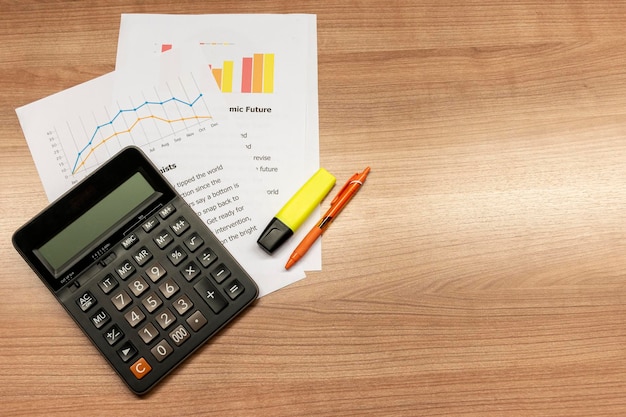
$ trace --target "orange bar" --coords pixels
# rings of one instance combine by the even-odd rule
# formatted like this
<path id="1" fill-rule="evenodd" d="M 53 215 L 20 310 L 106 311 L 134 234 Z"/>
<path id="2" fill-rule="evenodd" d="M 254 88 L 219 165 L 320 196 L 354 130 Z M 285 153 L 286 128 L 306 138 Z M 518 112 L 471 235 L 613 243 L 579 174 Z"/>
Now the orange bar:
<path id="1" fill-rule="evenodd" d="M 211 70 L 215 79 L 220 90 L 221 92 L 222 84 L 222 69 L 216 68 Z"/>
<path id="2" fill-rule="evenodd" d="M 263 54 L 253 54 L 253 76 L 252 93 L 263 93 Z"/>

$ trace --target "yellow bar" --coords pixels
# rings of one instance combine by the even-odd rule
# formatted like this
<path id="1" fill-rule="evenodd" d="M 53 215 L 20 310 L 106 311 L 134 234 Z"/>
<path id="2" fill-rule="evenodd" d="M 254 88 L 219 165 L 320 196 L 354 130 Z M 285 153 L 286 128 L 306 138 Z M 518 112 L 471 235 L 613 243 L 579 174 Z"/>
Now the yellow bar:
<path id="1" fill-rule="evenodd" d="M 263 93 L 273 93 L 274 87 L 274 54 L 264 54 L 264 61 L 263 84 Z"/>
<path id="2" fill-rule="evenodd" d="M 217 68 L 213 68 L 215 69 L 212 69 L 212 72 L 219 89 L 221 90 L 222 86 L 222 69 Z"/>
<path id="3" fill-rule="evenodd" d="M 253 54 L 253 76 L 252 93 L 262 93 L 263 81 L 263 54 Z"/>
<path id="4" fill-rule="evenodd" d="M 222 86 L 221 91 L 224 93 L 232 93 L 233 83 L 233 75 L 234 61 L 224 61 L 223 65 L 222 80 Z"/>

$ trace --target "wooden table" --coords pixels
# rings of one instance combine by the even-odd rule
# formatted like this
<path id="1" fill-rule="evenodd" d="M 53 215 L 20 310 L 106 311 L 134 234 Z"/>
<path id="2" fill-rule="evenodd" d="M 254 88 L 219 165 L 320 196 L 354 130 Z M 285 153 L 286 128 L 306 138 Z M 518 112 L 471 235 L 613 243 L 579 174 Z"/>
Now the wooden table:
<path id="1" fill-rule="evenodd" d="M 626 414 L 626 3 L 619 1 L 375 1 L 284 2 L 104 1 L 0 1 L 0 297 L 0 415 L 52 415 L 399 416 L 622 416 Z M 372 171 L 365 187 L 324 237 L 323 270 L 264 298 L 172 374 L 145 398 L 132 395 L 10 245 L 11 233 L 46 205 L 46 198 L 13 109 L 114 69 L 120 14 L 124 12 L 177 13 L 315 13 L 318 17 L 321 164 L 342 179 L 370 164 Z"/>

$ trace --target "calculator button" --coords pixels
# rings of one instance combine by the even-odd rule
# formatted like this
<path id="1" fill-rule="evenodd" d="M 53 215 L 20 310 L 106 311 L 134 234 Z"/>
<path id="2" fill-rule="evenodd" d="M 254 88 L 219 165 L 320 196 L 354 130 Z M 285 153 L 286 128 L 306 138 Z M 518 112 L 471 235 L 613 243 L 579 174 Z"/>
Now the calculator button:
<path id="1" fill-rule="evenodd" d="M 233 300 L 234 300 L 240 295 L 244 292 L 244 287 L 240 284 L 238 280 L 234 280 L 227 286 L 225 290 L 229 297 Z"/>
<path id="2" fill-rule="evenodd" d="M 146 264 L 152 257 L 153 256 L 145 246 L 141 247 L 133 256 L 133 260 L 134 259 L 140 267 Z"/>
<path id="3" fill-rule="evenodd" d="M 179 291 L 179 287 L 172 279 L 168 279 L 159 286 L 159 289 L 164 296 L 168 299 L 170 298 Z"/>
<path id="4" fill-rule="evenodd" d="M 202 266 L 206 268 L 212 264 L 217 258 L 216 254 L 209 248 L 205 248 L 205 250 L 204 250 L 199 254 L 198 259 Z"/>
<path id="5" fill-rule="evenodd" d="M 137 379 L 141 379 L 145 377 L 152 369 L 149 363 L 142 357 L 133 364 L 130 368 L 131 371 Z"/>
<path id="6" fill-rule="evenodd" d="M 163 339 L 151 349 L 151 352 L 158 361 L 161 362 L 166 358 L 173 352 L 173 348 L 169 345 L 165 339 Z"/>
<path id="7" fill-rule="evenodd" d="M 181 246 L 176 246 L 168 253 L 168 257 L 172 264 L 175 266 L 179 265 L 183 260 L 187 258 L 187 253 L 183 250 Z"/>
<path id="8" fill-rule="evenodd" d="M 125 260 L 118 266 L 116 270 L 117 274 L 122 280 L 126 280 L 127 279 L 136 271 L 135 267 L 131 264 L 129 260 Z"/>
<path id="9" fill-rule="evenodd" d="M 187 324 L 196 332 L 200 330 L 208 321 L 200 311 L 196 311 L 186 320 Z"/>
<path id="10" fill-rule="evenodd" d="M 142 224 L 142 227 L 145 232 L 148 233 L 154 229 L 159 223 L 158 219 L 155 217 L 153 217 L 149 220 L 148 220 Z"/>
<path id="11" fill-rule="evenodd" d="M 190 225 L 184 217 L 180 216 L 174 223 L 170 225 L 170 227 L 174 232 L 177 236 L 181 236 L 185 231 L 189 229 Z"/>
<path id="12" fill-rule="evenodd" d="M 194 231 L 189 237 L 184 240 L 184 243 L 188 249 L 192 252 L 193 252 L 202 246 L 204 242 L 202 238 L 195 232 Z"/>
<path id="13" fill-rule="evenodd" d="M 112 346 L 119 342 L 124 336 L 124 334 L 121 330 L 117 325 L 113 325 L 104 335 L 104 336 L 108 343 Z"/>
<path id="14" fill-rule="evenodd" d="M 106 294 L 108 294 L 119 285 L 117 281 L 113 276 L 112 274 L 107 274 L 98 284 L 102 291 Z"/>
<path id="15" fill-rule="evenodd" d="M 227 301 L 216 289 L 210 282 L 207 277 L 203 279 L 197 283 L 194 287 L 198 293 L 215 313 L 217 314 L 227 306 Z"/>
<path id="16" fill-rule="evenodd" d="M 149 323 L 139 331 L 139 334 L 145 344 L 148 344 L 154 340 L 159 334 L 158 330 L 155 327 L 152 323 Z"/>
<path id="17" fill-rule="evenodd" d="M 172 325 L 176 321 L 176 317 L 174 315 L 170 310 L 166 308 L 157 315 L 156 320 L 156 321 L 162 329 L 166 329 Z"/>
<path id="18" fill-rule="evenodd" d="M 177 311 L 180 316 L 184 315 L 189 309 L 193 307 L 193 303 L 186 295 L 182 295 L 182 296 L 175 301 L 174 301 L 173 305 L 174 307 Z"/>
<path id="19" fill-rule="evenodd" d="M 117 352 L 120 357 L 124 362 L 128 362 L 132 357 L 136 355 L 138 351 L 137 350 L 133 344 L 129 341 L 127 341 L 127 342 L 123 344 Z"/>
<path id="20" fill-rule="evenodd" d="M 97 303 L 96 299 L 93 296 L 89 291 L 87 291 L 81 295 L 76 301 L 78 305 L 81 309 L 84 312 L 88 311 L 91 307 Z"/>
<path id="21" fill-rule="evenodd" d="M 131 326 L 131 327 L 135 327 L 139 324 L 145 319 L 145 315 L 138 306 L 135 306 L 124 315 L 124 316 L 127 321 Z"/>
<path id="22" fill-rule="evenodd" d="M 189 339 L 191 335 L 187 329 L 182 325 L 182 324 L 178 326 L 171 332 L 169 334 L 170 339 L 178 346 L 180 346 Z"/>
<path id="23" fill-rule="evenodd" d="M 155 294 L 157 293 L 151 292 L 142 302 L 142 303 L 148 312 L 148 313 L 152 313 L 159 307 L 163 304 L 162 300 Z"/>
<path id="24" fill-rule="evenodd" d="M 181 273 L 185 278 L 187 281 L 191 281 L 195 278 L 200 274 L 200 269 L 193 261 L 189 263 L 182 269 L 181 268 Z"/>
<path id="25" fill-rule="evenodd" d="M 109 322 L 111 318 L 109 314 L 103 309 L 100 309 L 90 318 L 94 326 L 98 329 L 102 328 L 105 324 Z"/>
<path id="26" fill-rule="evenodd" d="M 131 304 L 132 300 L 130 296 L 126 291 L 122 290 L 111 298 L 112 303 L 113 303 L 118 311 L 121 311 L 125 308 L 130 304 Z"/>
<path id="27" fill-rule="evenodd" d="M 137 298 L 147 290 L 149 289 L 149 286 L 144 279 L 141 276 L 129 282 L 128 287 L 133 293 Z"/>
<path id="28" fill-rule="evenodd" d="M 165 229 L 161 231 L 154 237 L 154 241 L 160 249 L 163 249 L 171 243 L 174 239 L 174 237 Z"/>
<path id="29" fill-rule="evenodd" d="M 162 219 L 166 219 L 168 217 L 177 210 L 175 208 L 171 203 L 165 206 L 159 211 L 159 215 Z"/>
<path id="30" fill-rule="evenodd" d="M 163 268 L 161 264 L 157 262 L 154 263 L 154 264 L 145 271 L 147 275 L 150 279 L 151 281 L 156 282 L 160 279 L 167 274 L 167 271 Z"/>
<path id="31" fill-rule="evenodd" d="M 138 240 L 137 236 L 133 233 L 128 236 L 122 240 L 121 244 L 124 249 L 128 249 L 138 242 L 139 238 Z"/>
<path id="32" fill-rule="evenodd" d="M 220 264 L 218 267 L 211 272 L 211 275 L 219 285 L 221 283 L 228 278 L 231 274 L 227 267 L 223 264 Z"/>

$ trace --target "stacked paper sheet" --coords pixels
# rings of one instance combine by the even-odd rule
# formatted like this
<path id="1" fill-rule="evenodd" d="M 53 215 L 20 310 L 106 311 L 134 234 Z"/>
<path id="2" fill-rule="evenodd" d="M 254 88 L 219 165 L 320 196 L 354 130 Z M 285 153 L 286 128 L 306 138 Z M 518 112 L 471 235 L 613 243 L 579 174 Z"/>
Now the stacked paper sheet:
<path id="1" fill-rule="evenodd" d="M 164 15 L 130 14 L 122 15 L 115 71 L 20 108 L 16 110 L 48 198 L 54 200 L 125 146 L 137 145 L 147 154 L 186 200 L 250 273 L 258 285 L 262 296 L 305 277 L 304 271 L 321 269 L 320 242 L 295 269 L 284 270 L 285 261 L 301 237 L 319 218 L 316 212 L 290 241 L 270 257 L 257 246 L 256 240 L 266 224 L 276 212 L 319 166 L 316 20 L 314 15 Z"/>

